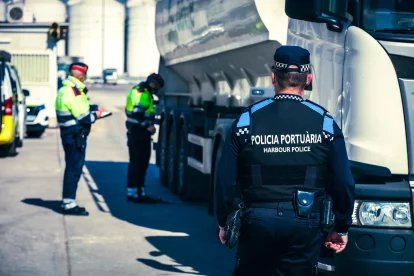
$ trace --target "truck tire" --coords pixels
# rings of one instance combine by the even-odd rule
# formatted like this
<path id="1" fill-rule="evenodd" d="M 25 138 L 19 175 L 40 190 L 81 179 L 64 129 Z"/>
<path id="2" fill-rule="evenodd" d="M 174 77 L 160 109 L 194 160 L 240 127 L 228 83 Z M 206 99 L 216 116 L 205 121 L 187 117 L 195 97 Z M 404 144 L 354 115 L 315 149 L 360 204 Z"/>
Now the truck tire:
<path id="1" fill-rule="evenodd" d="M 189 168 L 187 164 L 188 150 L 188 130 L 185 124 L 180 127 L 180 128 L 177 140 L 177 169 L 177 189 L 180 197 L 182 201 L 188 202 L 193 201 L 197 201 L 203 198 L 203 190 L 198 181 L 190 182 Z"/>
<path id="2" fill-rule="evenodd" d="M 176 125 L 174 121 L 173 121 L 169 129 L 168 136 L 168 144 L 167 163 L 168 161 L 167 170 L 168 173 L 167 178 L 167 185 L 169 188 L 173 193 L 177 193 L 177 183 L 176 179 L 177 171 L 177 165 L 176 167 L 177 161 L 176 162 L 177 156 L 177 136 Z"/>
<path id="3" fill-rule="evenodd" d="M 221 159 L 224 142 L 222 138 L 218 138 L 220 139 L 217 146 L 217 151 L 216 149 L 213 167 L 214 171 L 213 172 L 211 184 L 212 186 L 210 192 L 211 192 L 210 197 L 209 203 L 208 214 L 213 216 L 215 215 L 216 207 L 215 196 L 218 179 L 218 172 L 220 160 Z"/>
<path id="4" fill-rule="evenodd" d="M 159 165 L 159 174 L 160 180 L 164 187 L 168 185 L 167 178 L 167 169 L 168 165 L 167 158 L 168 137 L 167 132 L 167 123 L 165 120 L 161 125 L 159 129 L 160 132 L 157 147 L 157 162 Z"/>

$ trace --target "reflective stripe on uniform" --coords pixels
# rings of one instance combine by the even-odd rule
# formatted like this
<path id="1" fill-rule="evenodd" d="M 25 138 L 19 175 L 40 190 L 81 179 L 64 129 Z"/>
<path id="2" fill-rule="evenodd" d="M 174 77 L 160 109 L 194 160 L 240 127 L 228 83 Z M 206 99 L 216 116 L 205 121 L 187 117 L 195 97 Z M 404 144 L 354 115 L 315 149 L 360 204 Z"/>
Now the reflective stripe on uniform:
<path id="1" fill-rule="evenodd" d="M 68 78 L 66 80 L 70 82 L 76 87 L 77 85 L 72 79 Z"/>
<path id="2" fill-rule="evenodd" d="M 131 123 L 139 124 L 141 123 L 137 120 L 132 118 L 127 118 L 127 121 Z"/>
<path id="3" fill-rule="evenodd" d="M 64 122 L 59 122 L 59 126 L 66 127 L 72 126 L 77 124 L 77 121 L 75 119 L 71 119 L 71 120 Z"/>
<path id="4" fill-rule="evenodd" d="M 57 119 L 59 126 L 67 127 L 70 126 L 77 124 L 77 122 L 73 117 L 70 111 L 56 111 L 57 117 Z"/>
<path id="5" fill-rule="evenodd" d="M 58 111 L 56 112 L 57 116 L 71 116 L 72 115 L 70 111 Z"/>
<path id="6" fill-rule="evenodd" d="M 133 118 L 127 118 L 127 122 L 131 122 L 130 123 L 142 125 L 143 126 L 152 124 L 151 123 L 151 121 L 149 120 L 145 120 L 141 122 Z"/>
<path id="7" fill-rule="evenodd" d="M 80 120 L 84 118 L 89 115 L 90 115 L 90 111 L 86 111 L 88 112 L 85 112 L 81 114 L 77 117 L 75 118 L 78 120 Z"/>

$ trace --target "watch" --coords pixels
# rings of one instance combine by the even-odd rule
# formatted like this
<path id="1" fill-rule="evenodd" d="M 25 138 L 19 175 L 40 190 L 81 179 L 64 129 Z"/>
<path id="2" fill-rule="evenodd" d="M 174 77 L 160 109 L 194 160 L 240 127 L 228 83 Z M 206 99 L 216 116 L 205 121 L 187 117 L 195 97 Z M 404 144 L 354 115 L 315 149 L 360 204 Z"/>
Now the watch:
<path id="1" fill-rule="evenodd" d="M 346 233 L 338 233 L 339 236 L 347 236 L 348 234 L 348 232 L 344 232 Z"/>
<path id="2" fill-rule="evenodd" d="M 222 227 L 219 225 L 218 225 L 220 229 L 220 230 L 224 230 L 224 227 Z"/>

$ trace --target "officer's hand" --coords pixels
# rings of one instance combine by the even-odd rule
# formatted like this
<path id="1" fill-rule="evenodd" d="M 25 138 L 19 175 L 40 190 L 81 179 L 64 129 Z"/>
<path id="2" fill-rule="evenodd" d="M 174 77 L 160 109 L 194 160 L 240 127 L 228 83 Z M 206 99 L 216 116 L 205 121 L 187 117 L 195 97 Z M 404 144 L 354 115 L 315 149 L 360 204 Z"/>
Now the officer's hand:
<path id="1" fill-rule="evenodd" d="M 96 111 L 95 112 L 97 119 L 101 118 L 102 114 L 102 111 L 98 111 L 100 110 Z"/>
<path id="2" fill-rule="evenodd" d="M 107 111 L 102 107 L 98 106 L 98 111 L 103 112 Z"/>
<path id="3" fill-rule="evenodd" d="M 220 227 L 219 236 L 221 243 L 225 245 L 226 243 L 226 241 L 224 239 L 225 232 L 223 228 L 222 230 Z"/>
<path id="4" fill-rule="evenodd" d="M 335 253 L 339 253 L 344 250 L 347 244 L 348 240 L 348 236 L 342 236 L 338 235 L 338 233 L 334 231 L 333 231 L 329 233 L 327 238 L 325 242 L 325 247 L 329 249 L 331 249 L 335 251 Z"/>
<path id="5" fill-rule="evenodd" d="M 156 130 L 154 126 L 152 125 L 147 128 L 147 129 L 151 134 L 155 134 Z"/>

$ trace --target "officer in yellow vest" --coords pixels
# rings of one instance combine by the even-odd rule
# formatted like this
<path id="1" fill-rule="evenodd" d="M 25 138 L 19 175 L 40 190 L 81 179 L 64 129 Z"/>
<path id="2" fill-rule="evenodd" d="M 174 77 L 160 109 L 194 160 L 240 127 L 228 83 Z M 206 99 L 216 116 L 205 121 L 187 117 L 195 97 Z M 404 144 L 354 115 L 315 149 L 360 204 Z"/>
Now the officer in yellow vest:
<path id="1" fill-rule="evenodd" d="M 87 64 L 81 63 L 72 63 L 69 68 L 70 76 L 62 82 L 63 86 L 59 89 L 55 105 L 62 143 L 65 154 L 65 168 L 63 182 L 63 202 L 62 206 L 64 214 L 85 216 L 89 215 L 85 208 L 78 206 L 75 200 L 78 183 L 81 175 L 85 159 L 86 141 L 90 131 L 91 125 L 97 119 L 101 117 L 102 108 L 95 106 L 91 106 L 86 95 L 87 89 L 84 83 L 88 68 Z"/>
<path id="2" fill-rule="evenodd" d="M 133 87 L 129 92 L 127 97 L 126 108 L 127 121 L 126 122 L 129 153 L 129 159 L 127 187 L 127 199 L 138 203 L 142 202 L 149 203 L 156 202 L 156 200 L 146 195 L 144 189 L 145 178 L 148 167 L 151 154 L 151 137 L 155 132 L 154 121 L 155 117 L 155 113 L 152 94 L 164 86 L 164 81 L 160 75 L 153 73 L 147 77 L 147 80 Z"/>

